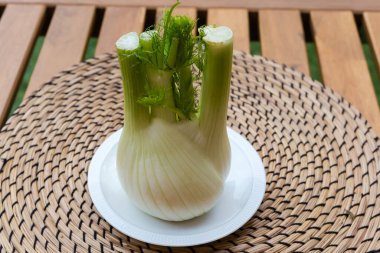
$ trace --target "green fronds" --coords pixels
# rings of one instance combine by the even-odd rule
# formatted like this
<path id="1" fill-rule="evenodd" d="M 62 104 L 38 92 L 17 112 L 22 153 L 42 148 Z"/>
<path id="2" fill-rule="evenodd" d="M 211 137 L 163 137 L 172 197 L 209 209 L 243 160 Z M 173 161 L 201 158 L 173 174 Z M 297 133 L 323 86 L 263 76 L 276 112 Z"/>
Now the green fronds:
<path id="1" fill-rule="evenodd" d="M 201 39 L 193 34 L 197 22 L 186 16 L 173 16 L 173 10 L 180 4 L 178 0 L 173 6 L 165 11 L 161 20 L 153 29 L 151 28 L 140 34 L 139 39 L 139 48 L 132 52 L 142 64 L 146 71 L 146 77 L 144 83 L 145 94 L 138 99 L 139 104 L 150 108 L 150 111 L 155 108 L 161 108 L 174 111 L 178 120 L 187 119 L 193 119 L 197 111 L 197 106 L 195 102 L 196 93 L 193 84 L 194 80 L 200 80 L 202 76 L 204 53 L 204 46 Z M 149 80 L 149 69 L 154 69 L 171 73 L 171 77 L 168 81 L 165 88 L 159 88 L 154 86 Z M 173 105 L 170 109 L 165 101 L 170 97 L 173 101 Z"/>

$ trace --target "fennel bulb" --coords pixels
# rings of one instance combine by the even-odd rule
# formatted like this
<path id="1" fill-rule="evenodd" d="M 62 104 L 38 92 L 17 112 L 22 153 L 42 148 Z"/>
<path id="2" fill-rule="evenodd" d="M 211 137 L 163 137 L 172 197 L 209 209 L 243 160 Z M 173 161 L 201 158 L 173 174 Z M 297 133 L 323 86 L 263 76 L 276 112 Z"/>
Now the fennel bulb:
<path id="1" fill-rule="evenodd" d="M 162 21 L 156 30 L 145 32 L 141 34 L 131 33 L 122 36 L 116 43 L 123 83 L 125 119 L 124 126 L 117 153 L 117 167 L 120 181 L 132 202 L 143 211 L 157 218 L 172 221 L 181 221 L 196 217 L 210 210 L 215 204 L 222 192 L 225 179 L 230 169 L 230 148 L 226 128 L 227 110 L 232 63 L 232 31 L 226 27 L 201 27 L 199 37 L 193 37 L 192 32 L 195 22 L 184 16 L 172 16 L 172 11 L 178 3 L 165 13 Z M 202 86 L 200 104 L 196 104 L 193 81 L 198 78 L 202 78 Z M 192 69 L 194 64 L 198 70 L 194 75 Z"/>

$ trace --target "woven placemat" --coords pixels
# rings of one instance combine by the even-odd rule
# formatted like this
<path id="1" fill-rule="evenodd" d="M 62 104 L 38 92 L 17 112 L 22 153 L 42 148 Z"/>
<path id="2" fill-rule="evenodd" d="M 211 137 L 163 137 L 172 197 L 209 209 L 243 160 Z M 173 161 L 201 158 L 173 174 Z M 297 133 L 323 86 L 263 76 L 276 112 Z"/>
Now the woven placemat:
<path id="1" fill-rule="evenodd" d="M 235 52 L 234 56 L 233 77 L 228 115 L 228 125 L 246 137 L 260 154 L 267 173 L 266 193 L 260 208 L 251 220 L 233 234 L 209 244 L 186 248 L 172 248 L 150 245 L 126 236 L 110 226 L 97 212 L 88 193 L 87 182 L 87 173 L 90 161 L 97 147 L 113 132 L 122 127 L 123 113 L 123 102 L 122 89 L 117 60 L 114 54 L 105 55 L 75 66 L 60 73 L 25 101 L 5 125 L 0 134 L 0 251 L 9 252 L 244 252 L 365 252 L 380 250 L 380 141 L 357 110 L 341 97 L 325 86 L 294 70 L 261 57 Z"/>

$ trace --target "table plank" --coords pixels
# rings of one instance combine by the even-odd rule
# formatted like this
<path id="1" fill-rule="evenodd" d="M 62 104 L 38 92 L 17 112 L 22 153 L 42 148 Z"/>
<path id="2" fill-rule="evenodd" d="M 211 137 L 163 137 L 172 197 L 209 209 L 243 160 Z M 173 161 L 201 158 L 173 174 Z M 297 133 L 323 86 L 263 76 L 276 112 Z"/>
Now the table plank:
<path id="1" fill-rule="evenodd" d="M 380 12 L 367 12 L 363 14 L 363 16 L 367 33 L 368 41 L 369 41 L 372 48 L 375 56 L 378 69 L 379 72 L 380 70 L 380 31 L 378 28 L 380 25 Z"/>
<path id="2" fill-rule="evenodd" d="M 244 9 L 224 9 L 212 8 L 208 10 L 207 19 L 207 23 L 210 25 L 224 25 L 229 26 L 232 30 L 234 34 L 234 48 L 249 53 L 250 49 L 249 26 L 249 19 L 248 10 Z"/>
<path id="3" fill-rule="evenodd" d="M 380 113 L 369 72 L 363 51 L 361 45 L 353 14 L 347 11 L 335 12 L 313 11 L 311 15 L 312 26 L 320 63 L 321 71 L 324 82 L 342 95 L 355 106 L 359 109 L 378 134 L 380 133 Z"/>
<path id="4" fill-rule="evenodd" d="M 309 67 L 305 43 L 304 34 L 300 12 L 295 10 L 263 10 L 259 12 L 259 26 L 262 54 L 264 56 L 275 60 L 280 63 L 284 63 L 304 73 L 309 75 Z"/>
<path id="5" fill-rule="evenodd" d="M 113 51 L 115 47 L 115 43 L 118 38 L 122 35 L 126 33 L 134 31 L 137 32 L 142 32 L 144 28 L 144 25 L 146 13 L 146 8 L 142 7 L 107 7 L 105 13 L 102 24 L 97 45 L 95 54 L 98 55 L 104 53 Z"/>
<path id="6" fill-rule="evenodd" d="M 8 5 L 3 14 L 0 21 L 0 91 L 0 127 L 6 119 L 13 98 L 16 91 L 27 60 L 40 27 L 45 11 L 45 7 L 41 5 Z"/>
<path id="7" fill-rule="evenodd" d="M 317 10 L 348 10 L 357 12 L 370 11 L 380 11 L 380 1 L 376 0 L 311 0 L 262 0 L 241 0 L 237 1 L 225 0 L 188 0 L 180 2 L 182 7 L 195 7 L 199 9 L 205 10 L 209 8 L 245 8 L 251 11 L 256 11 L 262 9 L 292 9 L 304 11 Z M 92 5 L 105 7 L 110 6 L 144 6 L 148 8 L 157 8 L 161 6 L 168 6 L 173 4 L 174 0 L 127 0 L 129 1 L 123 0 L 0 0 L 0 4 L 19 3 L 40 3 L 52 6 L 59 4 L 66 4 L 70 5 L 74 4 L 79 5 Z"/>
<path id="8" fill-rule="evenodd" d="M 81 61 L 86 48 L 87 42 L 92 25 L 95 12 L 95 7 L 91 6 L 57 6 L 45 38 L 44 43 L 39 56 L 27 90 L 25 95 L 29 95 L 35 90 L 39 88 L 43 83 L 47 81 L 54 75 L 66 67 Z"/>

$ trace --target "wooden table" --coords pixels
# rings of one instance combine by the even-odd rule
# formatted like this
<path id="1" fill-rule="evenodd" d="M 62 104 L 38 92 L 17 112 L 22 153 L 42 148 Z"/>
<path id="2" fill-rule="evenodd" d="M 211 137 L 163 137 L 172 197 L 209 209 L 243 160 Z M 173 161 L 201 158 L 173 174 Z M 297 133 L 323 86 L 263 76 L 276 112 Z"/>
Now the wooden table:
<path id="1" fill-rule="evenodd" d="M 262 51 L 262 55 L 288 65 L 309 75 L 309 64 L 305 44 L 304 25 L 301 14 L 309 20 L 317 51 L 323 82 L 342 95 L 361 111 L 378 134 L 380 134 L 380 113 L 355 21 L 354 14 L 363 19 L 369 40 L 372 46 L 376 62 L 380 63 L 380 2 L 376 0 L 354 0 L 350 1 L 332 0 L 328 1 L 322 0 L 305 1 L 301 0 L 284 1 L 280 0 L 258 0 L 216 1 L 187 0 L 176 11 L 199 19 L 200 23 L 229 25 L 235 33 L 235 49 L 250 52 L 250 37 L 258 28 Z M 26 92 L 28 96 L 59 71 L 82 60 L 88 40 L 95 27 L 100 25 L 95 55 L 113 50 L 115 41 L 120 35 L 129 31 L 142 31 L 146 25 L 154 22 L 154 16 L 158 17 L 163 7 L 170 5 L 175 1 L 163 0 L 155 1 L 141 0 L 112 0 L 108 1 L 100 0 L 0 0 L 0 84 L 0 126 L 5 122 L 33 47 L 39 33 L 47 28 L 45 39 Z M 251 18 L 258 13 L 258 19 Z"/>

